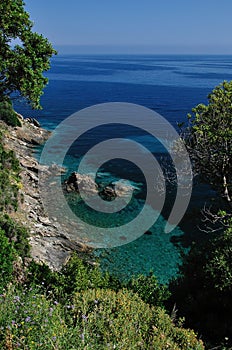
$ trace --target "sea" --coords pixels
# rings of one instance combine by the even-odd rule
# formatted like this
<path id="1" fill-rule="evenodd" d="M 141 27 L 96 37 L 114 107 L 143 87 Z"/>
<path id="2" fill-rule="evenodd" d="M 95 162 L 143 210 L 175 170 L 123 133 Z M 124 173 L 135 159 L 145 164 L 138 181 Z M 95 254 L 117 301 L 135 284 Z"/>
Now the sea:
<path id="1" fill-rule="evenodd" d="M 103 103 L 116 102 L 122 102 L 131 103 L 146 107 L 160 114 L 178 131 L 178 123 L 187 121 L 187 113 L 191 112 L 192 108 L 201 103 L 207 103 L 207 97 L 214 87 L 225 80 L 232 80 L 232 56 L 192 55 L 56 55 L 51 62 L 51 69 L 44 74 L 50 79 L 41 99 L 42 110 L 32 110 L 28 104 L 22 99 L 14 102 L 15 109 L 25 117 L 32 117 L 37 119 L 42 127 L 53 130 L 70 115 L 87 107 Z M 95 249 L 94 254 L 99 261 L 102 269 L 122 279 L 127 279 L 140 274 L 155 273 L 160 283 L 167 283 L 178 274 L 183 257 L 193 242 L 199 242 L 206 237 L 199 227 L 201 223 L 200 216 L 200 211 L 203 206 L 210 206 L 217 201 L 217 193 L 207 184 L 195 181 L 191 199 L 185 215 L 177 227 L 170 233 L 165 233 L 165 227 L 173 198 L 173 192 L 168 193 L 164 207 L 158 219 L 148 232 L 129 243 L 115 247 Z M 126 125 L 116 127 L 117 120 L 111 120 L 111 124 L 85 133 L 69 149 L 64 161 L 67 172 L 66 176 L 77 169 L 79 163 L 89 149 L 100 142 L 117 137 L 130 139 L 139 142 L 151 152 L 154 157 L 160 158 L 163 152 L 158 143 L 148 134 L 142 130 Z M 146 184 L 141 170 L 130 162 L 118 159 L 103 165 L 99 171 L 101 180 L 107 184 L 123 179 L 137 188 L 130 210 L 124 212 L 127 221 L 132 220 L 133 215 L 137 215 L 145 201 L 146 193 Z M 98 225 L 103 227 L 112 226 L 118 219 L 117 214 L 113 220 L 111 215 L 95 213 L 84 202 L 70 200 L 67 196 L 67 203 L 71 206 L 74 213 L 92 225 Z M 39 159 L 42 148 L 35 148 L 35 156 Z M 122 238 L 126 234 L 122 228 Z"/>

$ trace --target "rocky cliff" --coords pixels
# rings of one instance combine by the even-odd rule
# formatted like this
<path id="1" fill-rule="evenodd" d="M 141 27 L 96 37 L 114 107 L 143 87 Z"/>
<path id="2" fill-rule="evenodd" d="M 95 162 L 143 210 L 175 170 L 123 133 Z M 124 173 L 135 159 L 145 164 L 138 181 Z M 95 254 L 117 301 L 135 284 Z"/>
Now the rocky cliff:
<path id="1" fill-rule="evenodd" d="M 36 145 L 42 145 L 50 135 L 49 131 L 42 129 L 34 119 L 24 119 L 20 116 L 22 127 L 7 127 L 4 138 L 4 144 L 7 149 L 14 151 L 21 165 L 21 188 L 19 192 L 19 207 L 16 213 L 10 213 L 14 219 L 24 225 L 29 229 L 30 234 L 31 256 L 38 262 L 45 262 L 52 270 L 59 270 L 67 261 L 72 251 L 87 252 L 91 250 L 83 244 L 73 241 L 66 230 L 55 219 L 46 217 L 39 193 L 38 184 L 38 171 L 49 171 L 45 167 L 41 166 L 34 156 L 34 150 Z"/>

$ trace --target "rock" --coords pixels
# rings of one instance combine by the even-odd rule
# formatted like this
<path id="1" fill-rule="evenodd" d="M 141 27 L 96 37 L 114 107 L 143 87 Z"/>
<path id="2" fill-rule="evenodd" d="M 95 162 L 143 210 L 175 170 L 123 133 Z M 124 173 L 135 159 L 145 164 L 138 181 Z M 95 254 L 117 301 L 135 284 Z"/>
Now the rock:
<path id="1" fill-rule="evenodd" d="M 28 176 L 30 176 L 31 180 L 38 183 L 39 179 L 38 181 L 38 176 L 36 176 L 34 172 L 30 171 L 27 171 Z"/>
<path id="2" fill-rule="evenodd" d="M 31 254 L 34 260 L 45 263 L 53 270 L 59 271 L 68 260 L 74 250 L 81 256 L 88 254 L 88 264 L 96 265 L 90 254 L 93 250 L 88 245 L 90 241 L 84 226 L 78 225 L 68 217 L 63 213 L 54 214 L 54 217 L 48 217 L 44 209 L 38 184 L 39 179 L 47 178 L 51 178 L 50 186 L 54 186 L 57 182 L 59 176 L 67 170 L 55 164 L 48 166 L 40 165 L 37 160 L 33 158 L 33 144 L 43 144 L 51 133 L 41 128 L 32 120 L 32 118 L 25 122 L 22 118 L 22 126 L 15 129 L 11 128 L 4 141 L 8 149 L 12 149 L 16 154 L 22 167 L 21 176 L 21 181 L 24 188 L 18 193 L 23 194 L 24 202 L 19 203 L 19 208 L 17 212 L 11 214 L 13 218 L 24 224 L 30 232 L 30 236 Z M 135 189 L 136 184 L 132 186 L 129 182 L 125 181 L 104 184 L 105 176 L 102 177 L 102 183 L 97 185 L 92 174 L 80 174 L 76 172 L 70 175 L 63 185 L 66 192 L 73 192 L 79 194 L 80 190 L 89 195 L 100 195 L 105 201 L 111 201 L 118 197 L 127 197 Z M 119 238 L 126 243 L 126 235 Z M 62 219 L 66 216 L 66 224 L 64 224 Z M 51 198 L 51 202 L 55 204 L 55 198 Z M 145 234 L 151 235 L 148 230 Z M 59 215 L 62 217 L 59 221 Z M 72 196 L 76 199 L 76 195 Z"/>
<path id="3" fill-rule="evenodd" d="M 47 170 L 54 176 L 60 176 L 58 175 L 62 174 L 66 172 L 66 170 L 64 167 L 58 166 L 58 165 L 54 163 L 54 164 L 51 165 L 47 167 Z"/>
<path id="4" fill-rule="evenodd" d="M 49 218 L 40 216 L 38 218 L 40 222 L 44 225 L 51 225 L 51 220 L 50 222 Z"/>
<path id="5" fill-rule="evenodd" d="M 33 124 L 34 125 L 37 127 L 40 127 L 40 123 L 34 118 L 32 118 Z"/>
<path id="6" fill-rule="evenodd" d="M 30 218 L 36 221 L 37 219 L 37 214 L 32 210 L 31 212 L 30 210 L 29 217 Z"/>
<path id="7" fill-rule="evenodd" d="M 24 120 L 24 118 L 20 113 L 16 112 L 15 112 L 18 118 L 22 121 Z"/>
<path id="8" fill-rule="evenodd" d="M 131 185 L 126 183 L 122 181 L 123 182 L 118 181 L 117 183 L 112 183 L 113 187 L 114 185 L 115 187 L 116 192 L 119 197 L 125 197 L 131 194 L 135 188 L 136 187 L 131 186 Z"/>
<path id="9" fill-rule="evenodd" d="M 29 117 L 25 119 L 26 122 L 31 124 L 39 128 L 40 128 L 40 124 L 36 119 L 32 117 Z"/>
<path id="10" fill-rule="evenodd" d="M 29 150 L 30 144 L 35 145 L 43 144 L 48 138 L 51 134 L 51 132 L 49 131 L 36 126 L 31 118 L 27 118 L 21 123 L 21 127 L 14 128 L 16 129 L 10 134 L 14 137 L 12 139 L 17 138 L 17 140 L 20 140 L 27 143 L 27 145 L 25 150 L 29 155 Z M 34 122 L 37 124 L 39 122 Z"/>
<path id="11" fill-rule="evenodd" d="M 37 164 L 37 163 L 33 158 L 29 158 L 27 159 L 25 158 L 20 160 L 20 165 L 25 168 L 34 170 Z"/>
<path id="12" fill-rule="evenodd" d="M 111 186 L 107 186 L 103 188 L 99 193 L 101 197 L 105 200 L 110 201 L 114 200 L 117 196 L 114 188 L 110 187 Z"/>
<path id="13" fill-rule="evenodd" d="M 89 195 L 89 194 L 96 195 L 98 194 L 98 188 L 93 178 L 89 175 L 83 175 L 76 172 L 74 172 L 69 176 L 68 180 L 65 181 L 64 186 L 67 192 L 74 192 L 79 193 L 81 189 L 81 191 Z"/>

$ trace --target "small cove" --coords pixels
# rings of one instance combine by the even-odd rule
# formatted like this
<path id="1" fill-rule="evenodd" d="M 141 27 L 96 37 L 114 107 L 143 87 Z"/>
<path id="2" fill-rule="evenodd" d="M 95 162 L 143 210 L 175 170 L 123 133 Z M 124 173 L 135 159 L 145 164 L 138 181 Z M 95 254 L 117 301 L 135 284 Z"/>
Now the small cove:
<path id="1" fill-rule="evenodd" d="M 89 57 L 71 56 L 59 56 L 53 59 L 51 71 L 46 74 L 50 80 L 49 84 L 42 99 L 43 111 L 33 111 L 27 106 L 22 103 L 15 103 L 15 108 L 26 117 L 31 116 L 36 117 L 43 127 L 53 130 L 60 122 L 71 114 L 83 108 L 94 104 L 114 101 L 129 102 L 143 105 L 156 111 L 164 116 L 175 128 L 177 122 L 185 120 L 186 114 L 198 103 L 205 103 L 207 95 L 213 87 L 225 79 L 232 78 L 232 56 L 124 56 L 120 57 L 110 56 Z M 102 268 L 111 272 L 122 278 L 127 278 L 134 274 L 147 274 L 152 270 L 160 282 L 164 283 L 177 274 L 182 252 L 186 252 L 193 241 L 200 241 L 205 235 L 196 228 L 199 221 L 199 209 L 203 207 L 206 202 L 208 206 L 214 203 L 217 194 L 207 185 L 199 184 L 194 187 L 191 201 L 185 217 L 177 228 L 170 234 L 164 234 L 164 227 L 168 214 L 169 202 L 154 226 L 149 230 L 151 234 L 145 234 L 131 243 L 114 248 L 96 250 L 95 255 L 100 259 Z M 147 147 L 155 156 L 159 156 L 162 151 L 159 145 L 147 135 L 133 129 L 118 129 L 112 128 L 86 133 L 69 151 L 65 160 L 65 165 L 69 173 L 76 170 L 80 159 L 91 146 L 107 137 L 117 137 L 119 130 L 122 137 L 129 137 Z M 100 170 L 104 177 L 110 182 L 116 179 L 125 178 L 138 186 L 141 190 L 136 193 L 132 207 L 139 209 L 143 202 L 146 190 L 141 173 L 129 164 L 124 167 L 120 166 L 120 173 L 114 163 Z M 96 215 L 80 203 L 75 202 L 73 210 L 84 219 L 98 222 L 103 225 L 113 224 L 107 216 Z M 127 210 L 125 215 L 129 221 L 133 211 Z"/>

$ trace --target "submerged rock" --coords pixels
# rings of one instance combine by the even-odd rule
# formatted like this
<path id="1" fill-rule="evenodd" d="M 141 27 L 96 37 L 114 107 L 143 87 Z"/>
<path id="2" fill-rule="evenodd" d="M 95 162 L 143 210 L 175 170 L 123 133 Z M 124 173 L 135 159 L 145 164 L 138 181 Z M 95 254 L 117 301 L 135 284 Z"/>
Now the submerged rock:
<path id="1" fill-rule="evenodd" d="M 152 232 L 149 230 L 144 233 L 146 235 L 152 235 Z"/>

